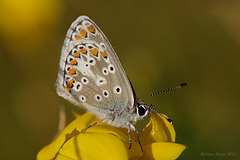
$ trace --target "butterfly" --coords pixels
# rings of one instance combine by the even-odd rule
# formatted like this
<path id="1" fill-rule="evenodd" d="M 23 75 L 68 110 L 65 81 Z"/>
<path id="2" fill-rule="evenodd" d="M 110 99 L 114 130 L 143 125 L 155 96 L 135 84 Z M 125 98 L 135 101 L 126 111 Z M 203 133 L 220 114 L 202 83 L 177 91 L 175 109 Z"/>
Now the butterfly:
<path id="1" fill-rule="evenodd" d="M 58 95 L 68 100 L 74 104 L 85 109 L 94 114 L 101 120 L 88 127 L 88 128 L 101 122 L 105 122 L 113 126 L 126 128 L 128 129 L 130 144 L 130 149 L 132 144 L 130 134 L 131 130 L 135 131 L 138 137 L 138 133 L 134 125 L 137 121 L 146 117 L 154 110 L 152 105 L 148 106 L 143 102 L 146 98 L 142 101 L 137 98 L 132 85 L 117 56 L 113 48 L 106 37 L 97 25 L 87 16 L 80 16 L 72 23 L 66 35 L 61 53 L 58 76 L 56 83 L 56 87 Z M 169 89 L 179 88 L 183 87 L 185 84 L 180 85 Z M 163 90 L 147 97 L 157 94 L 167 90 Z M 141 146 L 140 140 L 138 139 L 140 146 Z"/>

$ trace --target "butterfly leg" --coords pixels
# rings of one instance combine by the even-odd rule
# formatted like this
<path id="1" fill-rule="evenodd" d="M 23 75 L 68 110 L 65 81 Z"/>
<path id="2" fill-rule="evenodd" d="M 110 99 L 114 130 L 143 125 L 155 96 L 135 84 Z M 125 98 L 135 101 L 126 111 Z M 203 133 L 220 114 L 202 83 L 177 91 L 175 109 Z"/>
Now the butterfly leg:
<path id="1" fill-rule="evenodd" d="M 97 124 L 98 124 L 104 120 L 103 118 L 102 120 L 100 120 L 90 125 L 83 130 L 83 132 L 84 132 L 91 127 Z"/>
<path id="2" fill-rule="evenodd" d="M 132 143 L 130 132 L 131 132 L 131 127 L 129 125 L 128 129 L 129 141 L 130 144 L 128 149 L 131 149 Z"/>
<path id="3" fill-rule="evenodd" d="M 130 144 L 129 149 L 131 148 L 132 142 L 130 132 L 131 130 L 135 131 L 136 134 L 138 139 L 138 142 L 143 153 L 143 150 L 140 140 L 139 136 L 138 131 L 131 123 L 127 124 L 129 125 L 128 130 Z"/>

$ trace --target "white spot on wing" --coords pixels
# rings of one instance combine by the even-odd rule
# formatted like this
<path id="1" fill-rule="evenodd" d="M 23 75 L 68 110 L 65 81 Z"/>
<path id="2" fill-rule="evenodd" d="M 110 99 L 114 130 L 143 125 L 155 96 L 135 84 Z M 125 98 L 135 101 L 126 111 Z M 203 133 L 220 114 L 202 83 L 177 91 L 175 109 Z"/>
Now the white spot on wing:
<path id="1" fill-rule="evenodd" d="M 67 62 L 69 63 L 73 61 L 75 58 L 73 56 L 69 55 L 67 58 Z"/>
<path id="2" fill-rule="evenodd" d="M 104 75 L 108 75 L 109 72 L 107 68 L 105 67 L 103 67 L 102 72 Z"/>
<path id="3" fill-rule="evenodd" d="M 102 42 L 101 41 L 100 46 L 104 49 L 106 49 L 106 47 L 104 43 Z"/>
<path id="4" fill-rule="evenodd" d="M 82 74 L 92 78 L 95 79 L 96 75 L 93 75 L 95 74 L 91 71 L 90 67 L 89 62 L 85 61 L 82 57 L 81 59 L 79 58 L 77 59 L 76 59 L 78 63 L 77 62 L 77 66 L 76 69 L 80 71 Z"/>
<path id="5" fill-rule="evenodd" d="M 101 101 L 102 100 L 102 96 L 101 96 L 98 94 L 97 93 L 94 97 L 96 101 Z"/>
<path id="6" fill-rule="evenodd" d="M 73 32 L 72 35 L 72 39 L 75 40 L 78 34 L 75 32 Z"/>
<path id="7" fill-rule="evenodd" d="M 107 90 L 103 90 L 103 92 L 102 93 L 105 98 L 109 97 L 109 92 Z"/>
<path id="8" fill-rule="evenodd" d="M 115 86 L 113 90 L 115 92 L 113 93 L 120 94 L 122 93 L 122 90 L 120 86 Z"/>
<path id="9" fill-rule="evenodd" d="M 86 85 L 90 82 L 89 81 L 86 77 L 82 77 L 81 80 L 81 82 L 85 85 Z"/>
<path id="10" fill-rule="evenodd" d="M 86 46 L 88 49 L 93 49 L 95 47 L 91 44 L 87 43 Z"/>
<path id="11" fill-rule="evenodd" d="M 80 82 L 76 82 L 76 84 L 74 84 L 73 89 L 74 90 L 77 92 L 81 91 L 82 87 L 82 84 Z"/>
<path id="12" fill-rule="evenodd" d="M 79 50 L 85 48 L 84 45 L 78 45 L 77 48 Z"/>
<path id="13" fill-rule="evenodd" d="M 74 55 L 77 51 L 76 47 L 75 49 L 74 47 L 71 52 L 72 55 Z"/>
<path id="14" fill-rule="evenodd" d="M 92 66 L 94 66 L 96 63 L 95 59 L 91 57 L 88 59 L 88 63 Z"/>
<path id="15" fill-rule="evenodd" d="M 70 65 L 66 65 L 65 70 L 67 73 L 72 67 Z"/>
<path id="16" fill-rule="evenodd" d="M 66 88 L 67 85 L 69 80 L 72 79 L 75 81 L 74 79 L 67 75 L 65 75 L 65 79 L 63 83 Z"/>
<path id="17" fill-rule="evenodd" d="M 79 97 L 80 101 L 85 102 L 86 102 L 86 97 L 84 95 L 80 95 Z"/>
<path id="18" fill-rule="evenodd" d="M 76 30 L 78 32 L 80 32 L 81 29 L 81 25 L 77 25 Z"/>
<path id="19" fill-rule="evenodd" d="M 108 67 L 109 72 L 113 74 L 115 73 L 115 67 L 111 64 L 109 64 Z"/>
<path id="20" fill-rule="evenodd" d="M 107 84 L 107 80 L 104 78 L 97 75 L 98 77 L 96 80 L 96 85 L 99 86 L 106 84 Z"/>

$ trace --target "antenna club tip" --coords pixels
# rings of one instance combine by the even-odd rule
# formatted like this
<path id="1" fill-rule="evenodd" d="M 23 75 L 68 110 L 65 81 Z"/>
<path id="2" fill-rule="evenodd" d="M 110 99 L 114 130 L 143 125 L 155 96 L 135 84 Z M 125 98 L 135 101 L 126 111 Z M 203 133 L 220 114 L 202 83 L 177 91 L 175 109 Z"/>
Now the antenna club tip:
<path id="1" fill-rule="evenodd" d="M 180 84 L 180 87 L 183 87 L 187 85 L 187 83 L 184 83 Z"/>

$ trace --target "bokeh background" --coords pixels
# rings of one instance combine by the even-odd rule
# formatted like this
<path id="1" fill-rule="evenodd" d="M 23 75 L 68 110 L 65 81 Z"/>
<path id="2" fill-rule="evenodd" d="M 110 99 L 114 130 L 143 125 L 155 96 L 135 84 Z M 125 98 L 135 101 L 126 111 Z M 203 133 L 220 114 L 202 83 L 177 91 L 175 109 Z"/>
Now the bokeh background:
<path id="1" fill-rule="evenodd" d="M 71 111 L 72 105 L 56 95 L 54 83 L 57 77 L 58 66 L 61 49 L 67 30 L 72 22 L 80 15 L 86 15 L 93 19 L 106 35 L 114 48 L 134 86 L 137 96 L 144 98 L 153 92 L 186 82 L 190 83 L 187 87 L 162 94 L 151 98 L 147 102 L 154 105 L 159 112 L 167 114 L 174 122 L 177 135 L 177 142 L 189 146 L 178 159 L 240 159 L 240 129 L 239 124 L 240 100 L 240 1 L 235 0 L 207 1 L 174 0 L 170 1 L 157 0 L 153 1 L 125 0 L 117 1 L 105 0 L 101 1 L 95 0 L 88 1 L 74 0 L 70 1 L 64 0 L 0 0 L 0 71 L 1 75 L 0 82 L 0 122 L 1 126 L 0 137 L 0 159 L 22 159 L 27 160 L 35 159 L 37 153 L 41 148 L 50 143 L 57 131 L 59 106 L 66 106 L 68 124 L 73 118 Z M 234 156 L 215 157 L 216 153 L 226 154 L 230 152 Z M 146 120 L 137 124 L 139 129 L 148 122 Z"/>

